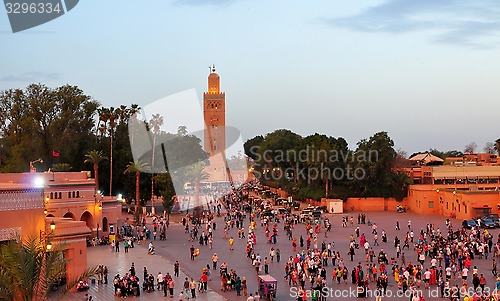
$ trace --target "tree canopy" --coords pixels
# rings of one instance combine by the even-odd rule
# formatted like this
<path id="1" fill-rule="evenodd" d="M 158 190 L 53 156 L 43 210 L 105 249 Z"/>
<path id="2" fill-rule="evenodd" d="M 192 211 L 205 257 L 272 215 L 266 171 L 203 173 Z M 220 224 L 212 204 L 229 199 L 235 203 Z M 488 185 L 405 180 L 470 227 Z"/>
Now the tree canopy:
<path id="1" fill-rule="evenodd" d="M 245 152 L 253 161 L 254 174 L 264 183 L 272 186 L 281 187 L 297 197 L 307 197 L 317 199 L 325 196 L 342 198 L 358 196 L 391 197 L 401 198 L 406 191 L 408 181 L 405 175 L 393 171 L 394 161 L 398 155 L 394 148 L 394 143 L 386 132 L 379 132 L 368 139 L 364 139 L 359 142 L 355 150 L 350 150 L 345 139 L 341 137 L 336 138 L 318 133 L 304 137 L 290 131 L 281 129 L 263 136 L 257 136 L 245 142 Z"/>
<path id="2" fill-rule="evenodd" d="M 41 84 L 31 84 L 25 90 L 17 89 L 11 89 L 0 92 L 0 171 L 7 172 L 15 172 L 28 171 L 29 162 L 39 159 L 43 160 L 42 165 L 45 169 L 50 168 L 53 163 L 67 163 L 76 171 L 83 167 L 82 157 L 94 139 L 92 131 L 95 124 L 94 119 L 99 103 L 86 94 L 77 86 L 65 85 L 53 89 Z"/>

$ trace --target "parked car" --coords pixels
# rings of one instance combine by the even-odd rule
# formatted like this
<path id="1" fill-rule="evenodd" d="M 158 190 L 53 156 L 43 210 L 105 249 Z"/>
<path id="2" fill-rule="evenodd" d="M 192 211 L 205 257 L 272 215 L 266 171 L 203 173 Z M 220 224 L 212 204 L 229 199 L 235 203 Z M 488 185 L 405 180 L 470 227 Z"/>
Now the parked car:
<path id="1" fill-rule="evenodd" d="M 264 217 L 274 217 L 274 214 L 272 210 L 267 210 L 263 212 L 262 215 Z"/>
<path id="2" fill-rule="evenodd" d="M 300 208 L 300 203 L 296 201 L 292 201 L 287 200 L 283 201 L 283 205 L 288 209 L 291 211 L 292 209 L 295 210 L 299 210 Z"/>
<path id="3" fill-rule="evenodd" d="M 494 220 L 488 219 L 482 219 L 480 223 L 480 227 L 485 228 L 491 229 L 496 228 L 496 224 L 492 221 Z"/>
<path id="4" fill-rule="evenodd" d="M 281 205 L 285 204 L 287 200 L 283 198 L 276 198 L 275 201 L 275 205 Z"/>
<path id="5" fill-rule="evenodd" d="M 328 213 L 328 209 L 327 206 L 317 206 L 316 209 L 322 211 L 324 213 Z"/>
<path id="6" fill-rule="evenodd" d="M 288 210 L 282 207 L 280 208 L 278 208 L 278 210 L 280 215 L 284 213 L 287 215 L 289 213 Z"/>
<path id="7" fill-rule="evenodd" d="M 476 227 L 478 226 L 475 220 L 471 219 L 472 220 L 464 220 L 462 223 L 462 227 L 468 229 L 473 229 L 471 228 Z"/>
<path id="8" fill-rule="evenodd" d="M 308 220 L 312 218 L 312 210 L 310 209 L 304 209 L 300 215 L 301 220 Z"/>
<path id="9" fill-rule="evenodd" d="M 312 214 L 314 218 L 315 219 L 319 219 L 321 217 L 322 211 L 318 209 L 315 209 L 312 213 Z"/>
<path id="10" fill-rule="evenodd" d="M 500 219 L 498 215 L 496 214 L 488 214 L 490 215 L 486 215 L 481 218 L 481 220 L 483 220 L 487 219 L 492 220 L 495 224 L 497 228 L 500 228 Z"/>

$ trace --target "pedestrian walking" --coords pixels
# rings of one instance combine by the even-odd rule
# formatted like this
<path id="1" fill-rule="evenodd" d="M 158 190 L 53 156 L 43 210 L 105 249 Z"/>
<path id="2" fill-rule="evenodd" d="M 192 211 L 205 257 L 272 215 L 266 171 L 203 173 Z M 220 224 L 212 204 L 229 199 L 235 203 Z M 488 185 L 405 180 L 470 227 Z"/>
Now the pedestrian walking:
<path id="1" fill-rule="evenodd" d="M 179 276 L 179 265 L 180 267 L 179 261 L 176 261 L 174 264 L 174 276 L 177 277 Z"/>

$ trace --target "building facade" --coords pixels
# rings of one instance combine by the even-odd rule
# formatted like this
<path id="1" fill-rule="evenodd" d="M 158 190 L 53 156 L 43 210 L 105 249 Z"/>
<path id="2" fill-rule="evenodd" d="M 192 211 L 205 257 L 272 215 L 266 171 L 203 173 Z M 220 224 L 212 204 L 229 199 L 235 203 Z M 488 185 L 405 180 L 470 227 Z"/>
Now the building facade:
<path id="1" fill-rule="evenodd" d="M 87 267 L 87 240 L 115 234 L 113 230 L 117 231 L 121 221 L 121 212 L 122 204 L 114 198 L 104 197 L 96 193 L 95 179 L 90 177 L 90 172 L 85 172 L 0 173 L 0 242 L 13 239 L 17 236 L 23 238 L 38 236 L 46 242 L 55 245 L 59 244 L 64 246 L 64 255 L 69 261 L 66 267 L 66 275 L 68 279 L 72 279 L 83 272 Z M 51 223 L 55 228 L 51 229 Z"/>
<path id="2" fill-rule="evenodd" d="M 423 214 L 437 214 L 460 219 L 464 219 L 477 218 L 490 213 L 500 213 L 500 166 L 487 164 L 483 165 L 476 162 L 469 163 L 460 161 L 462 163 L 449 165 L 433 166 L 420 166 L 404 169 L 413 182 L 408 189 L 408 195 L 403 203 L 412 211 Z"/>

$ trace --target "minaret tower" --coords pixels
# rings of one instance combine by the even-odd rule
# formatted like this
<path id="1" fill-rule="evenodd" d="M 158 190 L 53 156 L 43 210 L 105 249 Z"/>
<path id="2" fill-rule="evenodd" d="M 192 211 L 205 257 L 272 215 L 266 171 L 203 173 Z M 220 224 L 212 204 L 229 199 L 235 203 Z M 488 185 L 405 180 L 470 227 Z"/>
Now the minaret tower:
<path id="1" fill-rule="evenodd" d="M 203 94 L 203 104 L 205 128 L 204 137 L 204 149 L 212 158 L 208 170 L 211 180 L 218 181 L 226 181 L 225 158 L 226 143 L 225 118 L 225 93 L 220 91 L 220 76 L 216 73 L 215 64 L 210 69 L 210 73 L 208 77 L 208 91 Z"/>

